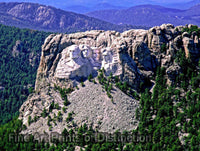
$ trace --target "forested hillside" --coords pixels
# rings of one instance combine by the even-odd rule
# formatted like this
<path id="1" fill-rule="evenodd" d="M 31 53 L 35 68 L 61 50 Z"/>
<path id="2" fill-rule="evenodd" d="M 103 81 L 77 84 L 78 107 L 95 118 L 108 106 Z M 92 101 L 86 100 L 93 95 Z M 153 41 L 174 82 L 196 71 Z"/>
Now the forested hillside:
<path id="1" fill-rule="evenodd" d="M 18 115 L 18 111 L 23 102 L 24 102 L 29 94 L 33 89 L 35 81 L 37 68 L 38 68 L 40 55 L 41 51 L 41 47 L 46 37 L 49 33 L 34 31 L 35 30 L 22 29 L 0 25 L 0 124 L 3 124 L 7 122 L 13 118 L 11 117 Z"/>

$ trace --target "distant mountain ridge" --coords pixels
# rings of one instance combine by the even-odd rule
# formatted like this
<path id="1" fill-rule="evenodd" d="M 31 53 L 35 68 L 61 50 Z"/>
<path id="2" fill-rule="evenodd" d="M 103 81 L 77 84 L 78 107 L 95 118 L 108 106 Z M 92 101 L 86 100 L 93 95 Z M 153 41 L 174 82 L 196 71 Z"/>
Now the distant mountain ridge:
<path id="1" fill-rule="evenodd" d="M 179 25 L 192 24 L 200 25 L 200 5 L 196 5 L 187 10 L 183 10 L 163 7 L 158 5 L 140 5 L 132 7 L 125 9 L 118 8 L 118 6 L 113 5 L 109 5 L 109 3 L 101 3 L 92 9 L 101 9 L 105 8 L 107 10 L 103 10 L 95 11 L 84 14 L 79 14 L 72 12 L 66 11 L 49 6 L 42 5 L 33 3 L 19 3 L 13 2 L 11 3 L 0 3 L 0 23 L 5 25 L 14 26 L 22 28 L 31 28 L 29 29 L 48 31 L 55 32 L 70 33 L 82 31 L 93 30 L 113 30 L 121 32 L 127 30 L 135 28 L 140 28 L 147 29 L 147 27 L 158 26 L 165 23 L 169 23 L 173 24 L 177 26 Z M 90 6 L 84 8 L 83 9 L 81 5 L 77 7 L 77 11 L 82 8 L 84 13 Z M 111 9 L 107 9 L 108 8 L 113 8 Z"/>
<path id="2" fill-rule="evenodd" d="M 179 25 L 192 24 L 200 25 L 200 19 L 199 21 L 200 15 L 200 5 L 198 5 L 194 6 L 189 9 L 185 10 L 176 9 L 163 7 L 158 5 L 138 5 L 140 6 L 135 6 L 127 9 L 121 10 L 104 10 L 91 12 L 86 14 L 87 15 L 91 17 L 94 17 L 115 24 L 125 24 L 145 26 L 151 27 L 152 26 L 158 26 L 164 23 L 170 23 L 175 25 Z"/>
<path id="3" fill-rule="evenodd" d="M 117 9 L 124 9 L 127 7 L 124 7 L 112 5 L 108 3 L 102 2 L 104 3 L 99 3 L 93 6 L 87 6 L 79 5 L 75 5 L 64 7 L 62 8 L 67 11 L 71 11 L 77 13 L 83 13 L 81 14 L 87 13 L 93 11 L 102 10 Z"/>
<path id="4" fill-rule="evenodd" d="M 73 10 L 73 12 L 82 13 L 86 13 L 91 11 L 100 10 L 109 9 L 113 9 L 113 7 L 114 6 L 115 8 L 114 9 L 120 9 L 115 6 L 122 7 L 126 8 L 135 6 L 139 5 L 150 4 L 154 5 L 158 5 L 166 7 L 181 9 L 187 9 L 200 3 L 200 0 L 176 0 L 178 1 L 168 0 L 169 1 L 164 0 L 160 1 L 156 0 L 133 0 L 135 1 L 127 0 L 108 0 L 110 1 L 102 0 L 76 0 L 72 1 L 60 0 L 52 1 L 54 0 L 16 0 L 19 2 L 23 2 L 40 3 L 40 4 L 53 6 L 60 9 L 64 10 L 69 11 Z M 15 0 L 6 0 L 6 2 L 12 2 Z M 106 7 L 103 7 L 103 9 L 101 7 L 102 3 L 104 6 L 104 3 Z M 0 0 L 0 2 L 5 2 L 5 0 Z M 101 6 L 96 8 L 95 9 L 96 6 Z"/>
<path id="5" fill-rule="evenodd" d="M 65 33 L 90 30 L 112 30 L 123 31 L 134 27 L 130 26 L 120 26 L 93 18 L 84 15 L 78 14 L 72 12 L 62 11 L 64 10 L 54 8 L 54 7 L 37 4 L 31 3 L 17 3 L 13 2 L 15 3 L 0 3 L 0 23 L 4 24 L 5 25 L 14 26 L 24 28 L 28 28 L 38 30 L 48 31 L 55 32 L 61 32 Z"/>

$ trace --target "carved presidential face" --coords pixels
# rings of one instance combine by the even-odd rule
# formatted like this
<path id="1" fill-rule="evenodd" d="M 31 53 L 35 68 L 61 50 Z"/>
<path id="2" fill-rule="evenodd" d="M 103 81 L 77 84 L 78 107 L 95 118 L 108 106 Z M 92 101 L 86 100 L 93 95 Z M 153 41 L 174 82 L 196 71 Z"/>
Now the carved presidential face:
<path id="1" fill-rule="evenodd" d="M 92 50 L 90 49 L 84 49 L 86 50 L 82 50 L 82 53 L 84 58 L 88 58 L 92 57 Z"/>
<path id="2" fill-rule="evenodd" d="M 101 50 L 95 47 L 91 49 L 93 49 L 93 57 L 96 61 L 100 61 L 101 57 Z"/>
<path id="3" fill-rule="evenodd" d="M 102 51 L 103 61 L 108 62 L 112 62 L 112 57 L 111 50 L 108 48 L 104 49 L 102 49 Z"/>
<path id="4" fill-rule="evenodd" d="M 93 53 L 92 49 L 90 47 L 86 45 L 80 45 L 79 47 L 82 53 L 82 55 L 84 58 L 88 58 L 92 57 Z"/>
<path id="5" fill-rule="evenodd" d="M 70 58 L 73 59 L 78 58 L 80 56 L 81 52 L 78 46 L 74 45 L 73 45 L 70 47 L 69 47 L 68 51 L 69 49 Z"/>

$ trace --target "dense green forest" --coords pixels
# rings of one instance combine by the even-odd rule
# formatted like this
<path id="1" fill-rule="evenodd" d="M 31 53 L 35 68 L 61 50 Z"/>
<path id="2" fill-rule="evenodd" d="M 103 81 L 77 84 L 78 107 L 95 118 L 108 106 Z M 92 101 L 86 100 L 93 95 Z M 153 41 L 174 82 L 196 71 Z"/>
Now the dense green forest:
<path id="1" fill-rule="evenodd" d="M 23 102 L 25 101 L 29 93 L 34 86 L 35 81 L 36 77 L 36 73 L 39 63 L 39 59 L 33 60 L 33 64 L 30 64 L 29 60 L 31 59 L 31 53 L 35 56 L 40 55 L 41 51 L 41 47 L 45 39 L 49 34 L 49 33 L 42 32 L 31 30 L 26 29 L 22 29 L 0 25 L 0 124 L 6 123 L 14 117 L 18 115 L 18 111 Z M 15 44 L 16 46 L 16 41 L 20 41 L 20 46 L 15 51 L 14 48 Z"/>
<path id="2" fill-rule="evenodd" d="M 106 151 L 123 150 L 128 151 L 139 150 L 172 150 L 177 151 L 188 150 L 195 151 L 200 150 L 200 60 L 198 64 L 194 64 L 190 59 L 191 58 L 186 59 L 185 52 L 180 49 L 176 55 L 175 60 L 180 66 L 182 70 L 182 73 L 176 76 L 175 81 L 171 86 L 167 85 L 166 72 L 165 68 L 158 67 L 157 70 L 155 79 L 155 85 L 153 91 L 149 93 L 149 89 L 145 89 L 136 95 L 134 91 L 129 91 L 129 88 L 126 83 L 121 83 L 118 78 L 111 75 L 107 78 L 111 79 L 109 84 L 105 85 L 105 79 L 102 71 L 98 79 L 102 83 L 109 96 L 109 89 L 110 85 L 115 85 L 130 96 L 129 92 L 132 92 L 132 96 L 140 100 L 140 108 L 136 111 L 136 115 L 139 121 L 140 120 L 138 128 L 130 132 L 125 131 L 121 134 L 126 141 L 105 141 L 105 139 L 99 142 L 95 142 L 95 137 L 96 131 L 84 125 L 74 130 L 64 130 L 62 135 L 65 139 L 76 133 L 76 141 L 64 140 L 64 142 L 53 139 L 53 143 L 49 143 L 34 141 L 34 137 L 31 135 L 29 140 L 25 142 L 23 140 L 15 139 L 18 134 L 22 129 L 26 129 L 26 126 L 22 125 L 22 121 L 18 120 L 17 117 L 7 123 L 6 122 L 16 115 L 19 108 L 31 90 L 25 89 L 24 91 L 24 86 L 30 84 L 34 85 L 37 64 L 33 67 L 28 63 L 29 53 L 25 53 L 28 47 L 37 54 L 40 50 L 40 46 L 48 33 L 39 32 L 28 30 L 20 30 L 16 28 L 1 26 L 2 31 L 1 32 L 6 34 L 4 36 L 0 35 L 2 40 L 1 41 L 1 55 L 0 59 L 1 65 L 1 86 L 5 87 L 5 91 L 1 91 L 1 103 L 0 107 L 1 117 L 1 123 L 6 123 L 0 127 L 0 150 L 35 150 L 64 151 L 62 150 L 73 151 L 77 145 L 78 146 L 82 147 L 87 151 Z M 23 49 L 22 54 L 17 57 L 13 57 L 11 52 L 15 42 L 20 39 L 24 43 L 28 45 Z M 143 136 L 148 139 L 144 141 L 139 139 L 130 141 L 125 137 L 130 136 Z M 62 94 L 63 98 L 66 98 L 65 91 L 59 90 Z M 91 140 L 87 141 L 84 136 L 90 136 Z M 120 135 L 117 131 L 114 135 L 117 137 Z M 87 78 L 93 83 L 92 77 Z M 17 35 L 20 37 L 13 38 Z M 14 39 L 8 40 L 10 37 Z M 32 38 L 26 38 L 32 36 Z"/>

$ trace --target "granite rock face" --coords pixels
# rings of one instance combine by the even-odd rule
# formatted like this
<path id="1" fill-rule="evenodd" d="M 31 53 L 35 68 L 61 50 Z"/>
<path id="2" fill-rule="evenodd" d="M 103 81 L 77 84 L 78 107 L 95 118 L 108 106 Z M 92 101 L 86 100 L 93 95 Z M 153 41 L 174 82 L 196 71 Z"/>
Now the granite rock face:
<path id="1" fill-rule="evenodd" d="M 46 40 L 44 44 L 42 49 L 42 53 L 40 65 L 38 71 L 36 83 L 36 91 L 39 91 L 41 85 L 44 86 L 47 81 L 41 79 L 47 79 L 51 81 L 50 83 L 54 83 L 59 84 L 61 80 L 68 81 L 64 87 L 76 86 L 77 81 L 80 81 L 81 78 L 87 78 L 91 74 L 96 77 L 98 69 L 105 68 L 105 74 L 108 75 L 111 73 L 115 76 L 119 76 L 122 81 L 126 81 L 136 89 L 143 80 L 143 77 L 134 61 L 130 56 L 127 51 L 128 47 L 124 41 L 119 39 L 120 33 L 112 31 L 105 32 L 103 31 L 91 31 L 89 32 L 72 34 L 70 35 L 62 35 L 64 34 L 56 35 L 50 35 Z M 63 84 L 59 86 L 64 86 Z"/>
<path id="2" fill-rule="evenodd" d="M 172 24 L 165 24 L 159 27 L 154 27 L 149 30 L 131 30 L 121 33 L 114 31 L 90 31 L 66 35 L 67 34 L 53 34 L 47 37 L 42 48 L 42 53 L 35 86 L 35 93 L 30 95 L 26 102 L 21 107 L 19 117 L 28 128 L 25 132 L 42 132 L 48 128 L 47 124 L 47 119 L 40 116 L 44 109 L 49 112 L 49 106 L 53 101 L 63 107 L 63 101 L 58 91 L 54 90 L 55 85 L 65 88 L 80 86 L 81 80 L 85 80 L 91 74 L 96 77 L 99 69 L 104 68 L 106 77 L 112 74 L 119 77 L 122 82 L 127 82 L 127 84 L 137 91 L 141 84 L 151 77 L 155 77 L 156 68 L 159 65 L 166 68 L 166 74 L 167 82 L 170 86 L 174 83 L 176 74 L 181 73 L 181 68 L 175 61 L 177 52 L 181 49 L 185 51 L 186 57 L 190 57 L 192 62 L 197 62 L 200 55 L 199 37 L 194 33 L 182 33 L 183 26 L 174 27 Z M 74 112 L 73 118 L 75 123 L 79 126 L 84 123 L 102 131 L 114 131 L 118 129 L 122 130 L 124 129 L 128 130 L 136 128 L 138 122 L 135 118 L 134 112 L 138 106 L 138 101 L 128 96 L 115 87 L 112 93 L 115 103 L 113 104 L 102 89 L 99 83 L 96 84 L 86 81 L 86 87 L 76 90 L 68 96 L 71 103 L 68 107 L 66 113 L 62 113 L 64 120 L 70 112 Z M 73 128 L 74 126 L 61 121 L 54 125 L 53 131 L 61 132 L 64 127 Z M 28 126 L 28 119 L 30 115 L 33 119 L 36 115 L 40 120 Z M 59 109 L 54 109 L 52 113 L 48 113 L 53 117 L 53 113 L 58 114 Z M 125 110 L 134 104 L 131 110 Z M 190 28 L 192 24 L 187 27 Z"/>
<path id="3" fill-rule="evenodd" d="M 40 65 L 38 71 L 38 75 L 36 83 L 36 90 L 39 89 L 42 77 L 46 77 L 55 81 L 59 79 L 67 79 L 66 75 L 62 78 L 61 74 L 63 67 L 61 67 L 64 62 L 61 63 L 60 59 L 64 61 L 67 57 L 63 54 L 70 55 L 67 49 L 75 49 L 75 47 L 79 48 L 80 52 L 74 52 L 79 59 L 71 58 L 71 65 L 76 64 L 76 70 L 72 74 L 72 79 L 77 75 L 87 77 L 89 73 L 95 74 L 95 70 L 105 67 L 107 73 L 112 72 L 121 75 L 121 79 L 128 79 L 123 77 L 131 66 L 132 70 L 136 78 L 132 80 L 129 76 L 129 81 L 136 81 L 129 84 L 136 88 L 143 78 L 140 74 L 140 70 L 143 76 L 148 77 L 150 72 L 154 75 L 157 66 L 160 65 L 163 67 L 168 68 L 174 64 L 175 54 L 181 49 L 185 50 L 186 57 L 190 57 L 193 61 L 198 61 L 197 59 L 200 55 L 200 50 L 199 39 L 195 33 L 190 34 L 186 32 L 182 34 L 183 26 L 174 27 L 172 24 L 164 24 L 164 25 L 151 28 L 150 30 L 130 30 L 123 33 L 112 31 L 91 31 L 66 35 L 61 34 L 59 35 L 50 35 L 46 40 L 43 46 Z M 78 68 L 78 63 L 74 60 L 78 60 L 82 65 Z M 125 62 L 130 62 L 125 65 L 122 64 Z M 65 71 L 69 69 L 63 69 Z M 85 70 L 87 67 L 88 71 Z M 68 58 L 69 61 L 70 56 Z"/>

